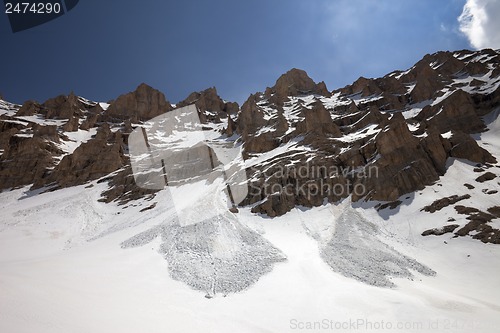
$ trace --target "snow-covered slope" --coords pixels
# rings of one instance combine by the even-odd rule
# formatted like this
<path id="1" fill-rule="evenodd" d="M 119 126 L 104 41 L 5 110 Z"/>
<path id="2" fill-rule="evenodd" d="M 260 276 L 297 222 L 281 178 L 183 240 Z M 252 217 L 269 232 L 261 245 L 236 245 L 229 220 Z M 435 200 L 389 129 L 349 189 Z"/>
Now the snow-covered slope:
<path id="1" fill-rule="evenodd" d="M 165 197 L 158 198 L 158 209 L 140 212 L 143 206 L 133 208 L 135 213 L 120 214 L 122 209 L 112 204 L 96 203 L 94 196 L 98 197 L 100 183 L 90 190 L 77 187 L 17 200 L 25 195 L 26 188 L 2 194 L 2 217 L 0 239 L 0 331 L 5 332 L 156 332 L 160 331 L 177 332 L 211 331 L 224 332 L 292 332 L 305 325 L 319 325 L 353 331 L 376 325 L 391 325 L 396 332 L 407 331 L 495 332 L 499 323 L 500 295 L 495 278 L 500 272 L 500 247 L 493 245 L 486 245 L 468 238 L 421 237 L 420 232 L 432 225 L 427 214 L 418 210 L 437 190 L 444 194 L 455 189 L 445 186 L 454 179 L 446 175 L 442 180 L 443 186 L 426 189 L 400 208 L 400 212 L 386 220 L 373 208 L 352 208 L 348 200 L 336 205 L 327 205 L 311 209 L 295 209 L 287 215 L 272 219 L 256 216 L 247 209 L 240 210 L 238 221 L 278 249 L 287 258 L 244 292 L 208 299 L 185 284 L 171 278 L 166 263 L 158 254 L 164 244 L 160 238 L 152 239 L 141 246 L 123 249 L 121 245 L 137 235 L 163 224 L 172 206 Z M 352 259 L 354 272 L 380 272 L 382 267 L 373 268 L 374 258 L 381 247 L 414 258 L 436 272 L 436 276 L 427 276 L 412 270 L 412 279 L 393 277 L 391 281 L 397 285 L 396 289 L 379 288 L 342 275 L 332 270 L 322 259 L 323 244 L 330 245 L 340 230 L 344 230 L 360 219 L 369 219 L 372 224 L 351 244 L 373 252 Z M 225 255 L 231 255 L 234 250 L 225 248 Z M 198 234 L 199 240 L 208 239 L 206 235 Z M 188 260 L 185 265 L 194 264 Z"/>

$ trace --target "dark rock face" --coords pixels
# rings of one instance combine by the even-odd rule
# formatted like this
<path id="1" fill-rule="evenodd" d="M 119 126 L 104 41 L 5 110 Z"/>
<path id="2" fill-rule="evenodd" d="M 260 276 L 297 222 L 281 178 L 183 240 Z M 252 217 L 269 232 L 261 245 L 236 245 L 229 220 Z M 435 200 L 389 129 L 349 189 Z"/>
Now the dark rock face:
<path id="1" fill-rule="evenodd" d="M 307 134 L 312 133 L 318 136 L 333 136 L 338 137 L 342 135 L 339 127 L 333 121 L 330 114 L 323 104 L 319 102 L 315 102 L 311 109 L 306 108 L 302 108 L 301 113 L 304 119 L 298 123 L 296 129 L 298 133 Z"/>
<path id="2" fill-rule="evenodd" d="M 233 136 L 237 128 L 237 126 L 232 117 L 229 113 L 228 116 L 228 125 L 226 129 L 225 130 L 226 135 L 229 137 Z"/>
<path id="3" fill-rule="evenodd" d="M 74 115 L 78 116 L 82 116 L 82 110 L 89 106 L 72 93 L 67 96 L 61 95 L 55 98 L 47 100 L 43 105 L 43 109 L 46 111 L 45 116 L 46 118 L 65 119 L 70 120 Z"/>
<path id="4" fill-rule="evenodd" d="M 96 124 L 98 120 L 98 115 L 99 113 L 95 114 L 93 114 L 87 117 L 82 123 L 79 128 L 82 130 L 86 130 L 87 131 L 94 127 L 95 127 Z M 100 112 L 104 112 L 104 111 L 99 105 Z"/>
<path id="5" fill-rule="evenodd" d="M 41 137 L 32 137 L 32 138 L 13 135 L 10 139 L 7 148 L 0 157 L 0 190 L 12 188 L 17 188 L 23 186 L 32 184 L 37 180 L 42 178 L 55 163 L 54 157 L 60 155 L 60 151 L 54 144 Z"/>
<path id="6" fill-rule="evenodd" d="M 112 133 L 108 126 L 103 126 L 99 130 L 96 136 L 88 142 L 81 144 L 71 155 L 66 155 L 48 176 L 41 179 L 35 183 L 35 188 L 44 186 L 53 185 L 60 187 L 65 187 L 83 184 L 91 180 L 95 180 L 105 176 L 119 169 L 124 165 L 123 146 L 123 141 L 121 133 Z"/>
<path id="7" fill-rule="evenodd" d="M 442 137 L 438 131 L 431 128 L 427 132 L 428 135 L 420 140 L 420 142 L 424 150 L 430 158 L 432 162 L 434 167 L 439 175 L 444 175 L 446 171 L 446 162 L 450 154 L 452 146 L 450 142 Z"/>
<path id="8" fill-rule="evenodd" d="M 17 112 L 16 115 L 19 116 L 32 116 L 35 114 L 40 113 L 43 108 L 43 106 L 38 103 L 34 101 L 26 101 Z"/>
<path id="9" fill-rule="evenodd" d="M 181 107 L 189 105 L 194 103 L 199 109 L 204 110 L 220 112 L 224 111 L 225 107 L 225 103 L 218 95 L 215 87 L 213 87 L 200 92 L 194 92 L 189 95 L 185 100 L 178 103 L 178 106 Z"/>
<path id="10" fill-rule="evenodd" d="M 471 97 L 463 90 L 459 89 L 454 92 L 447 98 L 443 101 L 435 105 L 425 107 L 422 112 L 415 118 L 420 121 L 425 121 L 426 126 L 431 126 L 437 128 L 442 133 L 452 130 L 456 130 L 468 133 L 476 133 L 485 129 L 485 125 L 475 110 L 475 105 Z"/>
<path id="11" fill-rule="evenodd" d="M 375 81 L 373 80 L 361 77 L 350 86 L 348 86 L 341 90 L 342 94 L 350 95 L 361 94 L 362 97 L 366 97 L 374 95 L 380 95 L 383 91 Z"/>
<path id="12" fill-rule="evenodd" d="M 352 200 L 358 200 L 367 195 L 371 200 L 391 201 L 395 201 L 402 195 L 418 189 L 422 189 L 425 185 L 435 181 L 440 177 L 434 166 L 432 158 L 428 155 L 420 143 L 418 139 L 411 134 L 404 119 L 400 114 L 396 114 L 391 121 L 388 127 L 379 133 L 375 139 L 375 149 L 381 157 L 372 164 L 379 171 L 377 177 L 371 177 L 362 179 L 366 192 L 359 195 L 354 195 Z"/>
<path id="13" fill-rule="evenodd" d="M 280 98 L 284 98 L 288 96 L 295 96 L 309 94 L 314 94 L 328 96 L 329 93 L 324 82 L 317 84 L 309 77 L 305 71 L 294 68 L 289 71 L 278 78 L 275 85 L 266 91 L 266 95 L 276 94 Z"/>
<path id="14" fill-rule="evenodd" d="M 105 113 L 107 120 L 112 121 L 116 119 L 120 120 L 131 119 L 135 121 L 143 121 L 151 119 L 173 109 L 170 103 L 166 99 L 164 95 L 160 92 L 143 83 L 144 84 L 139 85 L 135 91 L 118 97 L 115 101 L 113 101 Z"/>
<path id="15" fill-rule="evenodd" d="M 44 125 L 34 124 L 32 130 L 33 128 L 33 138 L 43 138 L 51 140 L 54 142 L 58 142 L 59 138 L 56 125 Z"/>
<path id="16" fill-rule="evenodd" d="M 416 65 L 414 71 L 416 72 L 414 73 L 415 79 L 414 77 L 415 86 L 410 94 L 410 100 L 414 103 L 418 103 L 429 100 L 433 99 L 436 95 L 444 86 L 444 84 L 440 78 L 438 73 L 433 69 L 427 63 L 423 62 Z"/>
<path id="17" fill-rule="evenodd" d="M 248 157 L 254 154 L 267 152 L 289 141 L 292 137 L 303 134 L 321 136 L 321 135 L 336 136 L 341 136 L 340 128 L 332 121 L 330 113 L 318 99 L 310 106 L 300 105 L 298 110 L 299 116 L 292 126 L 296 129 L 288 133 L 291 125 L 284 115 L 284 105 L 292 97 L 309 94 L 325 96 L 330 96 L 324 83 L 316 84 L 303 70 L 292 69 L 280 77 L 276 82 L 275 86 L 266 89 L 264 94 L 258 93 L 251 95 L 243 105 L 238 116 L 236 132 L 240 134 L 245 142 L 244 157 Z M 265 114 L 264 103 L 268 106 L 270 114 Z M 267 131 L 262 131 L 263 127 L 267 127 Z"/>
<path id="18" fill-rule="evenodd" d="M 451 147 L 448 154 L 452 157 L 467 159 L 473 162 L 480 163 L 496 163 L 496 159 L 487 151 L 479 146 L 476 141 L 466 134 L 462 132 L 454 132 L 450 139 Z"/>
<path id="19" fill-rule="evenodd" d="M 239 105 L 234 102 L 226 102 L 220 98 L 215 87 L 213 87 L 200 92 L 193 92 L 184 100 L 178 103 L 176 107 L 183 107 L 191 104 L 195 104 L 199 111 L 200 120 L 204 123 L 210 122 L 213 123 L 220 123 L 222 119 L 227 118 L 231 113 L 234 117 L 239 110 Z"/>
<path id="20" fill-rule="evenodd" d="M 63 131 L 68 132 L 73 132 L 78 131 L 79 127 L 79 118 L 77 117 L 72 116 L 64 126 L 63 124 Z"/>
<path id="21" fill-rule="evenodd" d="M 244 140 L 248 139 L 249 135 L 255 133 L 258 129 L 266 124 L 266 122 L 264 119 L 264 114 L 257 104 L 259 96 L 257 95 L 251 95 L 246 102 L 242 105 L 241 111 L 238 117 L 238 121 L 237 132 L 241 135 Z"/>

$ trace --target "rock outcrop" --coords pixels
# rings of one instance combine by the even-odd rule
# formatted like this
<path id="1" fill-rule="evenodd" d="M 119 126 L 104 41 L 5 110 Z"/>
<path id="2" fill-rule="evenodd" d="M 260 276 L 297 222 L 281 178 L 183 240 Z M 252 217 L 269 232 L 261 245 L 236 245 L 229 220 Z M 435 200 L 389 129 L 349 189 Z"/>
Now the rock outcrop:
<path id="1" fill-rule="evenodd" d="M 160 115 L 173 109 L 172 105 L 168 102 L 163 93 L 143 83 L 144 84 L 139 85 L 135 91 L 122 95 L 112 102 L 104 114 L 105 116 L 102 120 L 115 121 L 122 121 L 126 119 L 131 119 L 135 122 L 142 121 L 146 121 Z"/>
<path id="2" fill-rule="evenodd" d="M 99 128 L 95 137 L 85 143 L 83 143 L 71 154 L 64 156 L 60 163 L 47 176 L 40 179 L 35 183 L 34 188 L 45 186 L 68 187 L 83 184 L 91 180 L 95 180 L 108 175 L 124 166 L 123 144 L 124 145 L 121 133 L 112 133 L 107 125 Z"/>
<path id="3" fill-rule="evenodd" d="M 200 120 L 204 123 L 211 122 L 220 123 L 222 118 L 227 118 L 231 113 L 234 117 L 239 110 L 239 105 L 234 102 L 226 102 L 220 98 L 215 87 L 210 88 L 200 92 L 193 92 L 184 100 L 178 103 L 176 107 L 183 107 L 192 104 L 196 105 L 200 113 Z"/>
<path id="4" fill-rule="evenodd" d="M 19 116 L 32 116 L 41 112 L 43 108 L 44 107 L 35 101 L 26 101 L 17 112 L 16 115 Z"/>
<path id="5" fill-rule="evenodd" d="M 451 147 L 448 154 L 452 157 L 467 159 L 473 162 L 480 163 L 496 163 L 496 159 L 489 152 L 483 148 L 479 147 L 476 141 L 469 135 L 462 132 L 452 132 L 452 136 L 449 140 Z"/>
<path id="6" fill-rule="evenodd" d="M 18 135 L 14 135 L 10 137 L 8 145 L 3 153 L 0 157 L 0 190 L 17 188 L 32 184 L 46 175 L 48 170 L 54 166 L 56 157 L 62 153 L 55 144 L 47 140 L 43 136 L 29 137 Z"/>
<path id="7" fill-rule="evenodd" d="M 46 118 L 62 119 L 66 119 L 70 120 L 74 116 L 80 116 L 83 114 L 83 110 L 90 106 L 78 98 L 74 93 L 69 93 L 71 94 L 67 96 L 63 95 L 50 99 L 43 103 L 43 112 Z"/>
<path id="8" fill-rule="evenodd" d="M 289 71 L 278 78 L 275 85 L 266 91 L 266 95 L 275 94 L 281 97 L 294 96 L 310 94 L 314 94 L 328 96 L 329 93 L 324 82 L 321 82 L 317 84 L 309 77 L 305 71 L 294 68 Z"/>
<path id="9" fill-rule="evenodd" d="M 423 122 L 427 126 L 432 126 L 436 128 L 442 133 L 452 130 L 456 130 L 468 133 L 475 133 L 480 132 L 485 129 L 485 125 L 477 113 L 475 105 L 470 95 L 461 89 L 458 89 L 441 102 L 432 106 L 427 106 L 414 118 L 417 120 Z"/>

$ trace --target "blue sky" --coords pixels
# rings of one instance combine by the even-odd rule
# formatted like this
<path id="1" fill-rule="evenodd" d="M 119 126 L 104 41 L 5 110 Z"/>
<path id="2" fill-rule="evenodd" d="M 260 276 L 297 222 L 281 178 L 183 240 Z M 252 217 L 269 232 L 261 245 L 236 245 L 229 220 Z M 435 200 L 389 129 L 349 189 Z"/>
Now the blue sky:
<path id="1" fill-rule="evenodd" d="M 305 69 L 315 81 L 324 80 L 330 90 L 345 86 L 361 76 L 378 77 L 396 69 L 406 69 L 425 55 L 440 50 L 453 50 L 471 48 L 471 41 L 461 32 L 457 18 L 462 14 L 466 0 L 372 0 L 301 0 L 244 0 L 129 1 L 80 0 L 78 6 L 62 17 L 33 29 L 13 34 L 10 29 L 6 14 L 0 13 L 1 68 L 0 93 L 7 100 L 20 103 L 28 99 L 42 100 L 72 91 L 91 100 L 106 101 L 132 90 L 142 82 L 160 89 L 173 104 L 183 99 L 191 92 L 215 86 L 224 99 L 242 102 L 251 94 L 272 85 L 281 74 L 293 67 Z"/>

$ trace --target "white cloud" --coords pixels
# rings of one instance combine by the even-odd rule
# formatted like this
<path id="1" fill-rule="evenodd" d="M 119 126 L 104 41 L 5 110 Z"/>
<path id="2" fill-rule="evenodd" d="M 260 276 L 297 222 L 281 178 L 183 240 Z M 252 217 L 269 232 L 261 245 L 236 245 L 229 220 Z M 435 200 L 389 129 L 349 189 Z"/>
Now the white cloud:
<path id="1" fill-rule="evenodd" d="M 487 48 L 500 49 L 500 0 L 467 0 L 462 13 L 459 17 L 460 29 L 467 37 L 473 47 L 477 49 Z"/>

